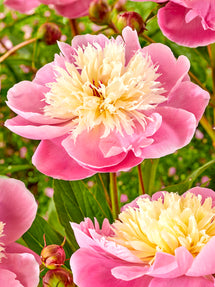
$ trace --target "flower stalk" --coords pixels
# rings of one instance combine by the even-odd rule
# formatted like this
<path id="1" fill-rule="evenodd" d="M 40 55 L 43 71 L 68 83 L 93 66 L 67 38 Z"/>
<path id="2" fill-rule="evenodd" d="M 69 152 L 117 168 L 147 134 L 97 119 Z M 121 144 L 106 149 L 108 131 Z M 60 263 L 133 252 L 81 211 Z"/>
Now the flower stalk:
<path id="1" fill-rule="evenodd" d="M 112 210 L 113 218 L 116 219 L 119 213 L 119 207 L 118 198 L 117 181 L 116 173 L 110 173 L 110 194 L 111 198 Z"/>

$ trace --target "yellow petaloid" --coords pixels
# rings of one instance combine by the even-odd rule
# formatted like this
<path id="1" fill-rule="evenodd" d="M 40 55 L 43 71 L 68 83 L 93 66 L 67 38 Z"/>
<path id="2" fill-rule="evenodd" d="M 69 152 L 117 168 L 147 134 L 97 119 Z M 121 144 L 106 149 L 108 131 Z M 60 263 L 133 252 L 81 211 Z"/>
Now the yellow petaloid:
<path id="1" fill-rule="evenodd" d="M 134 123 L 135 119 L 145 128 L 147 118 L 144 114 L 145 110 L 153 108 L 160 103 L 166 101 L 165 97 L 161 95 L 164 90 L 161 86 L 160 82 L 156 81 L 159 76 L 157 72 L 157 67 L 152 64 L 150 56 L 144 55 L 139 51 L 132 57 L 127 65 L 125 63 L 125 46 L 114 41 L 109 41 L 104 48 L 95 43 L 93 45 L 89 44 L 83 48 L 79 47 L 76 51 L 75 60 L 74 64 L 65 62 L 66 69 L 56 66 L 56 77 L 55 81 L 46 85 L 51 89 L 45 96 L 45 100 L 47 104 L 44 109 L 45 114 L 50 117 L 68 120 L 73 119 L 73 125 L 71 129 L 74 138 L 84 130 L 90 130 L 99 125 L 103 124 L 104 128 L 104 136 L 107 136 L 114 129 L 122 134 L 125 133 L 129 135 L 133 133 Z"/>
<path id="2" fill-rule="evenodd" d="M 110 238 L 112 240 L 126 247 L 134 254 L 140 258 L 143 262 L 151 264 L 153 262 L 155 255 L 158 251 L 174 254 L 174 252 L 177 247 L 184 246 L 195 257 L 202 249 L 212 236 L 215 236 L 215 209 L 212 205 L 212 199 L 208 197 L 202 205 L 201 202 L 202 197 L 199 194 L 198 196 L 188 192 L 184 197 L 174 193 L 165 193 L 163 201 L 160 197 L 157 201 L 151 201 L 147 198 L 137 200 L 138 208 L 128 208 L 119 215 L 119 219 L 113 225 L 115 236 Z"/>
<path id="3" fill-rule="evenodd" d="M 3 252 L 4 252 L 4 247 L 2 245 L 4 244 L 0 243 L 0 261 L 1 263 L 1 259 L 6 256 L 5 255 Z M 0 221 L 0 237 L 4 236 L 3 233 L 5 223 L 4 225 L 4 223 Z"/>

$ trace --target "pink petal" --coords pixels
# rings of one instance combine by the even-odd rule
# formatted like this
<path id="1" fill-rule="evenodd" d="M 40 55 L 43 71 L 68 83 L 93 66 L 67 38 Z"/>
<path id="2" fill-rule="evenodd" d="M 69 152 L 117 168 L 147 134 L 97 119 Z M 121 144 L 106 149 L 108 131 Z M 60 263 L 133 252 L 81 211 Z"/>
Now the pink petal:
<path id="1" fill-rule="evenodd" d="M 191 277 L 183 276 L 181 277 L 168 279 L 154 278 L 150 283 L 148 287 L 190 287 L 214 287 L 214 282 L 202 277 Z"/>
<path id="2" fill-rule="evenodd" d="M 183 109 L 192 113 L 195 115 L 197 121 L 199 121 L 201 118 L 209 101 L 210 96 L 209 96 L 208 92 L 205 91 L 195 84 L 191 82 L 185 81 L 187 82 L 183 82 L 175 89 L 173 89 L 166 104 L 169 106 Z"/>
<path id="3" fill-rule="evenodd" d="M 40 68 L 37 72 L 34 79 L 33 78 L 33 83 L 43 86 L 44 86 L 48 83 L 53 82 L 53 79 L 55 79 L 54 64 L 54 62 L 50 62 L 52 63 L 49 63 Z"/>
<path id="4" fill-rule="evenodd" d="M 17 134 L 24 137 L 37 140 L 44 139 L 50 139 L 54 138 L 59 137 L 66 134 L 71 130 L 72 126 L 73 125 L 71 121 L 69 122 L 61 123 L 54 125 L 50 125 L 46 124 L 42 125 L 34 123 L 31 122 L 19 116 L 13 118 L 6 121 L 5 124 L 6 127 Z"/>
<path id="5" fill-rule="evenodd" d="M 5 252 L 8 253 L 27 253 L 32 254 L 35 258 L 39 265 L 41 264 L 41 260 L 39 255 L 34 252 L 30 249 L 22 245 L 15 242 L 8 244 L 5 246 Z"/>
<path id="6" fill-rule="evenodd" d="M 156 110 L 163 118 L 161 127 L 155 134 L 153 137 L 154 141 L 150 146 L 145 148 L 142 153 L 142 157 L 149 158 L 159 158 L 168 154 L 172 153 L 186 145 L 190 142 L 194 134 L 196 127 L 196 120 L 194 115 L 184 110 L 167 107 L 160 108 L 156 108 Z"/>
<path id="7" fill-rule="evenodd" d="M 187 23 L 185 20 L 186 15 L 189 11 L 189 9 L 177 4 L 170 2 L 168 2 L 166 6 L 160 9 L 158 13 L 158 23 L 163 33 L 167 38 L 180 45 L 191 47 L 205 46 L 211 43 L 215 42 L 215 31 L 208 29 L 207 30 L 203 27 L 201 18 L 199 17 L 194 18 L 193 20 Z M 206 3 L 202 3 L 203 6 Z"/>
<path id="8" fill-rule="evenodd" d="M 104 48 L 106 43 L 109 43 L 109 39 L 105 36 L 102 34 L 97 35 L 85 34 L 87 35 L 75 36 L 72 40 L 72 45 L 73 49 L 77 49 L 79 47 L 85 47 L 89 44 L 94 45 L 92 44 L 97 43 L 103 48 Z"/>
<path id="9" fill-rule="evenodd" d="M 215 251 L 214 247 L 215 243 L 215 237 L 212 237 L 207 244 L 203 247 L 201 251 L 195 258 L 191 267 L 186 274 L 186 275 L 191 276 L 202 276 L 206 275 L 213 274 L 215 273 L 215 260 L 214 262 L 215 255 Z"/>
<path id="10" fill-rule="evenodd" d="M 152 44 L 142 49 L 143 53 L 146 54 L 150 55 L 152 61 L 155 66 L 159 66 L 157 71 L 160 75 L 158 79 L 157 80 L 161 83 L 162 87 L 166 90 L 167 94 L 171 91 L 171 89 L 175 86 L 177 82 L 185 80 L 189 80 L 189 78 L 187 74 L 189 70 L 190 66 L 190 63 L 188 59 L 184 56 L 179 56 L 177 60 L 170 49 L 170 48 L 162 44 L 156 43 L 157 44 Z"/>
<path id="11" fill-rule="evenodd" d="M 27 0 L 29 1 L 23 0 L 5 0 L 4 3 L 4 4 L 12 9 L 13 9 L 20 12 L 20 13 L 24 13 L 27 14 L 33 10 L 33 8 L 34 8 L 40 5 L 40 2 L 37 0 Z"/>
<path id="12" fill-rule="evenodd" d="M 84 168 L 78 164 L 75 160 L 71 158 L 61 145 L 61 139 L 56 139 L 52 141 L 50 140 L 43 140 L 39 145 L 33 156 L 32 161 L 38 170 L 43 173 L 54 178 L 57 178 L 67 180 L 77 180 L 92 176 L 96 172 Z"/>
<path id="13" fill-rule="evenodd" d="M 215 206 L 215 193 L 212 189 L 199 187 L 195 187 L 190 189 L 185 193 L 184 192 L 184 196 L 187 192 L 190 192 L 196 195 L 196 196 L 201 195 L 202 197 L 202 204 L 203 204 L 206 198 L 211 197 L 212 199 L 212 206 Z"/>
<path id="14" fill-rule="evenodd" d="M 0 238 L 2 243 L 8 244 L 16 240 L 24 234 L 30 227 L 36 215 L 37 205 L 33 195 L 27 190 L 23 182 L 10 178 L 0 178 L 0 220 L 6 224 L 3 232 L 4 236 Z"/>
<path id="15" fill-rule="evenodd" d="M 55 8 L 57 12 L 61 15 L 65 17 L 72 18 L 77 18 L 88 15 L 88 12 L 91 0 L 76 0 L 75 2 L 74 0 L 71 4 L 61 5 L 55 5 Z"/>
<path id="16" fill-rule="evenodd" d="M 180 247 L 175 250 L 175 256 L 172 255 L 167 253 L 159 252 L 156 253 L 155 260 L 153 264 L 147 273 L 147 275 L 149 275 L 153 277 L 164 278 L 173 278 L 178 277 L 184 275 L 192 264 L 193 260 L 193 256 L 190 253 L 185 247 Z"/>
<path id="17" fill-rule="evenodd" d="M 23 81 L 17 84 L 16 84 L 9 90 L 7 95 L 8 99 L 7 104 L 13 111 L 27 120 L 37 123 L 46 124 L 46 123 L 51 124 L 62 122 L 65 120 L 53 119 L 44 115 L 43 109 L 46 104 L 44 100 L 45 98 L 44 94 L 49 90 L 47 87 L 39 85 L 34 82 Z"/>
<path id="18" fill-rule="evenodd" d="M 39 276 L 40 272 L 39 265 L 32 254 L 25 253 L 21 254 L 15 254 L 9 253 L 11 254 L 6 254 L 6 258 L 3 258 L 1 263 L 0 264 L 0 270 L 5 269 L 10 271 L 16 274 L 16 278 L 22 285 L 20 286 L 29 287 L 37 287 L 39 283 Z M 3 284 L 2 287 L 4 286 Z M 5 287 L 7 286 L 6 284 Z"/>
<path id="19" fill-rule="evenodd" d="M 130 281 L 141 277 L 142 277 L 147 274 L 149 268 L 146 264 L 146 266 L 118 266 L 112 269 L 111 273 L 115 278 L 120 279 L 122 280 L 132 282 Z"/>
<path id="20" fill-rule="evenodd" d="M 129 27 L 127 27 L 123 29 L 122 34 L 123 38 L 125 42 L 125 51 L 126 65 L 132 57 L 136 52 L 137 51 L 141 48 L 138 37 L 136 30 L 134 31 Z"/>
<path id="21" fill-rule="evenodd" d="M 75 142 L 70 136 L 65 139 L 62 143 L 63 146 L 69 155 L 75 160 L 81 164 L 91 169 L 93 167 L 100 168 L 112 166 L 116 165 L 124 159 L 126 155 L 126 153 L 122 151 L 121 153 L 114 156 L 105 157 L 99 147 L 101 139 L 103 132 L 100 128 L 95 128 L 89 132 L 85 131 L 78 135 Z M 87 143 L 87 149 L 86 147 L 83 143 Z"/>
<path id="22" fill-rule="evenodd" d="M 74 282 L 80 287 L 87 287 L 91 286 L 96 287 L 108 287 L 112 286 L 119 287 L 147 287 L 151 279 L 150 277 L 146 276 L 127 282 L 119 279 L 119 280 L 112 276 L 111 271 L 114 268 L 123 264 L 125 264 L 122 260 L 118 260 L 105 255 L 99 254 L 95 252 L 85 248 L 81 248 L 73 254 L 70 261 L 70 265 L 73 273 Z"/>
<path id="23" fill-rule="evenodd" d="M 16 278 L 16 274 L 10 271 L 5 269 L 1 269 L 1 266 L 0 268 L 0 286 L 15 287 L 24 287 Z"/>

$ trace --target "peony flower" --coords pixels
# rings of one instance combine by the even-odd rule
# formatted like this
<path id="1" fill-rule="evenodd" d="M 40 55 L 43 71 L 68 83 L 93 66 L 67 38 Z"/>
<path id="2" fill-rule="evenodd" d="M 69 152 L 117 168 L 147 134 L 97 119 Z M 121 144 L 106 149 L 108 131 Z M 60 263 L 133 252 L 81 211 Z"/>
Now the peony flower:
<path id="1" fill-rule="evenodd" d="M 34 8 L 35 8 L 41 4 L 39 1 L 40 0 L 5 0 L 4 3 L 7 6 L 12 9 L 17 11 L 21 13 L 28 14 L 32 12 Z"/>
<path id="2" fill-rule="evenodd" d="M 54 9 L 58 12 L 57 13 L 65 17 L 70 18 L 77 18 L 88 15 L 88 12 L 90 4 L 93 0 L 40 0 L 41 3 L 46 4 L 50 4 L 54 5 Z"/>
<path id="3" fill-rule="evenodd" d="M 74 282 L 80 287 L 108 287 L 112 286 L 123 287 L 179 287 L 183 286 L 190 287 L 215 287 L 215 281 L 215 263 L 214 259 L 215 253 L 215 192 L 206 188 L 195 187 L 187 191 L 184 195 L 180 196 L 176 193 L 160 192 L 155 193 L 151 198 L 147 195 L 141 196 L 131 203 L 126 205 L 116 221 L 112 225 L 105 219 L 101 229 L 96 219 L 94 225 L 89 218 L 79 224 L 72 223 L 76 239 L 80 247 L 71 257 L 70 264 L 72 269 Z"/>
<path id="4" fill-rule="evenodd" d="M 21 13 L 27 14 L 32 12 L 32 10 L 41 4 L 45 4 L 49 5 L 50 4 L 54 5 L 54 9 L 61 15 L 65 17 L 72 18 L 77 18 L 88 15 L 89 6 L 92 1 L 93 0 L 5 0 L 4 3 L 8 7 L 20 12 Z"/>
<path id="5" fill-rule="evenodd" d="M 115 39 L 109 39 L 102 35 L 88 35 L 76 36 L 72 42 L 72 46 L 64 43 L 58 43 L 62 53 L 56 56 L 54 61 L 46 65 L 38 71 L 35 78 L 32 82 L 24 81 L 17 84 L 8 91 L 8 105 L 18 116 L 4 123 L 10 130 L 24 137 L 41 140 L 39 145 L 33 157 L 33 163 L 39 171 L 50 176 L 67 180 L 74 180 L 84 178 L 99 172 L 110 172 L 125 171 L 140 163 L 146 158 L 158 158 L 174 152 L 178 149 L 188 144 L 192 138 L 199 120 L 204 111 L 209 99 L 208 93 L 190 81 L 188 74 L 190 64 L 186 56 L 180 56 L 177 61 L 168 46 L 160 44 L 152 44 L 141 49 L 136 32 L 127 26 L 123 31 L 123 39 L 120 35 Z"/>
<path id="6" fill-rule="evenodd" d="M 15 287 L 37 287 L 39 282 L 39 266 L 38 262 L 40 262 L 39 257 L 29 249 L 15 242 L 18 239 L 29 229 L 36 215 L 37 205 L 33 195 L 27 190 L 22 182 L 18 180 L 6 178 L 0 178 L 0 256 L 0 286 Z"/>
<path id="7" fill-rule="evenodd" d="M 205 1 L 199 0 L 192 1 L 182 0 L 150 0 L 154 2 L 161 3 L 168 2 L 163 8 L 159 9 L 158 16 L 158 23 L 162 32 L 167 38 L 176 43 L 183 46 L 194 47 L 200 46 L 204 46 L 215 42 L 215 4 L 214 0 L 209 0 Z M 136 0 L 134 1 L 142 2 L 149 1 L 147 0 Z"/>

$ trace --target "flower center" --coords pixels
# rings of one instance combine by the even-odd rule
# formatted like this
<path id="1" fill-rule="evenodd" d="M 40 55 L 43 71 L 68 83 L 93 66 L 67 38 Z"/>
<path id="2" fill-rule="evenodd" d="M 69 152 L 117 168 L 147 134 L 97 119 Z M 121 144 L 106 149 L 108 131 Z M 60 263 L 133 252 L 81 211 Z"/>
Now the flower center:
<path id="1" fill-rule="evenodd" d="M 212 207 L 212 198 L 207 198 L 204 202 L 204 204 L 201 203 L 202 197 L 199 195 L 197 196 L 191 193 L 187 193 L 184 197 L 174 193 L 165 193 L 164 199 L 160 198 L 156 201 L 151 201 L 147 198 L 137 200 L 138 208 L 128 208 L 119 215 L 119 219 L 113 225 L 115 235 L 110 239 L 121 245 L 126 247 L 144 262 L 149 264 L 153 263 L 157 251 L 158 252 L 165 252 L 173 255 L 176 248 L 183 246 L 195 257 L 207 243 L 211 237 L 215 236 L 215 207 Z"/>
<path id="2" fill-rule="evenodd" d="M 1 259 L 5 257 L 4 250 L 3 244 L 4 246 L 4 244 L 0 242 L 0 261 L 1 263 Z M 3 233 L 3 231 L 5 223 L 4 223 L 0 221 L 0 237 L 4 236 Z"/>
<path id="3" fill-rule="evenodd" d="M 69 120 L 73 119 L 73 124 L 71 128 L 72 134 L 74 138 L 84 130 L 91 130 L 96 126 L 103 125 L 104 129 L 104 136 L 107 136 L 114 129 L 122 134 L 125 132 L 129 135 L 133 133 L 134 125 L 134 121 L 138 121 L 145 130 L 146 120 L 147 116 L 143 112 L 154 108 L 159 104 L 167 100 L 161 95 L 164 91 L 160 83 L 157 79 L 160 75 L 157 71 L 158 67 L 153 66 L 150 56 L 141 54 L 141 51 L 136 52 L 127 65 L 125 63 L 125 47 L 121 44 L 111 41 L 103 48 L 96 43 L 90 44 L 83 48 L 79 47 L 76 51 L 75 60 L 74 64 L 65 62 L 65 69 L 55 65 L 56 75 L 55 81 L 46 85 L 51 89 L 45 96 L 45 100 L 47 104 L 44 108 L 45 115 L 55 118 Z"/>

